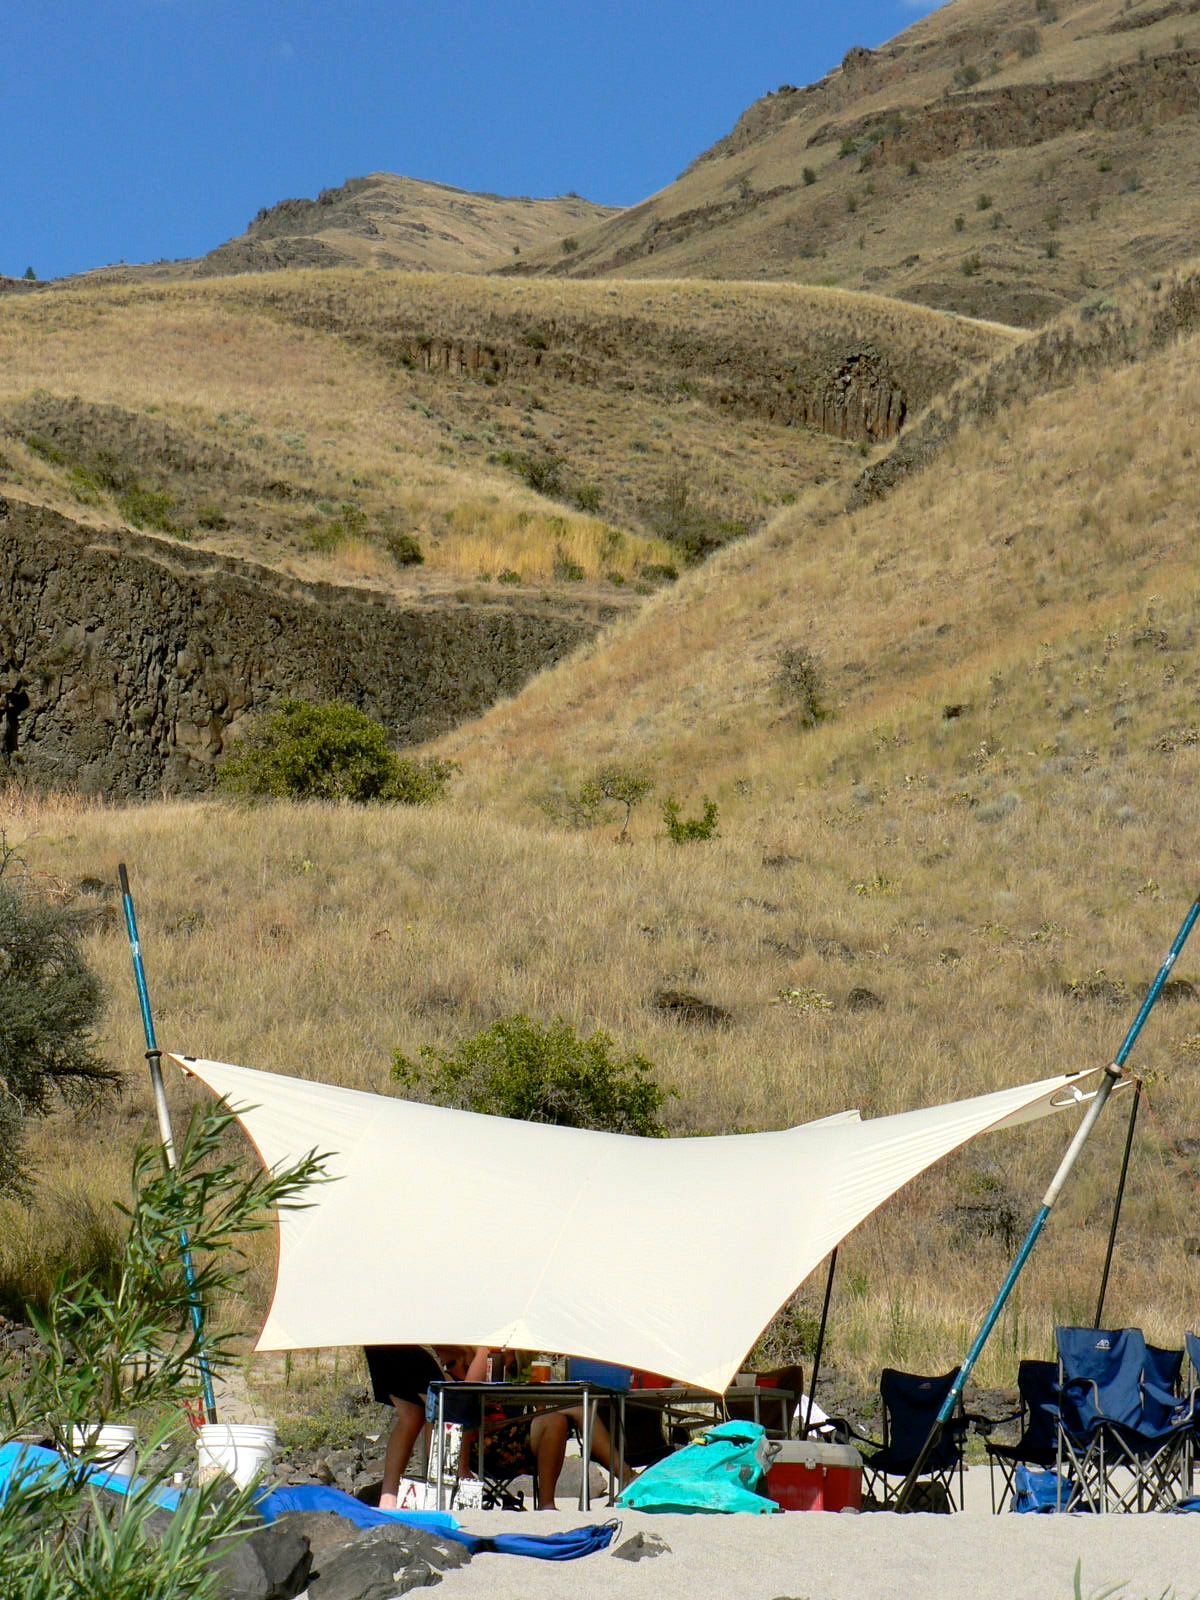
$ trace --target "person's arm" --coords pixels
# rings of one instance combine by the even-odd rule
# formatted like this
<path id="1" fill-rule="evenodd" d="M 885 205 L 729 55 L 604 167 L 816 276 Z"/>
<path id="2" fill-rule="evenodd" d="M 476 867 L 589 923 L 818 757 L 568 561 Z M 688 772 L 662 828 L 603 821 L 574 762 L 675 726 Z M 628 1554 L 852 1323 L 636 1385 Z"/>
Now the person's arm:
<path id="1" fill-rule="evenodd" d="M 467 1368 L 464 1381 L 471 1383 L 480 1383 L 486 1381 L 488 1357 L 491 1353 L 490 1347 L 484 1346 L 475 1347 L 474 1353 Z"/>

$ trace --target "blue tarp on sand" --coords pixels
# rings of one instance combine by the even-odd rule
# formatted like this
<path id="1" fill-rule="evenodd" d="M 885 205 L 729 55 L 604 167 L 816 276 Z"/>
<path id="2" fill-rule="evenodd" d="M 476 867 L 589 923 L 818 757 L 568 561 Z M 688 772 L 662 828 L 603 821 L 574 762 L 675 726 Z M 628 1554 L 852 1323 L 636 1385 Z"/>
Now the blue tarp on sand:
<path id="1" fill-rule="evenodd" d="M 467 1533 L 450 1513 L 431 1511 L 386 1512 L 375 1509 L 336 1489 L 314 1486 L 268 1489 L 256 1498 L 256 1506 L 266 1523 L 292 1512 L 324 1511 L 337 1513 L 361 1529 L 397 1523 L 442 1536 L 465 1546 L 472 1554 L 501 1553 L 555 1561 L 575 1559 L 608 1547 L 620 1524 L 613 1522 L 590 1525 L 551 1535 L 499 1534 L 492 1536 Z M 66 1464 L 55 1452 L 33 1445 L 11 1443 L 0 1447 L 0 1506 L 4 1503 L 13 1481 L 46 1473 L 65 1474 Z M 185 1492 L 165 1485 L 149 1486 L 144 1479 L 131 1481 L 93 1466 L 84 1469 L 91 1484 L 123 1495 L 144 1487 L 152 1504 L 167 1510 L 176 1510 Z"/>

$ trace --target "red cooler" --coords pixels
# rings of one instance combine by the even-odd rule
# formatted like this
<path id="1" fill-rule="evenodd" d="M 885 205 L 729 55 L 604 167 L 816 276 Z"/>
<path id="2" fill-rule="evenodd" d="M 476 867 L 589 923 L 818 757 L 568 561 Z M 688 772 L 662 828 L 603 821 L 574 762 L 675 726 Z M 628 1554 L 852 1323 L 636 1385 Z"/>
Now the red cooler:
<path id="1" fill-rule="evenodd" d="M 861 1507 L 861 1456 L 853 1447 L 845 1444 L 825 1443 L 814 1441 L 784 1441 L 768 1472 L 764 1493 L 785 1511 L 858 1511 Z"/>

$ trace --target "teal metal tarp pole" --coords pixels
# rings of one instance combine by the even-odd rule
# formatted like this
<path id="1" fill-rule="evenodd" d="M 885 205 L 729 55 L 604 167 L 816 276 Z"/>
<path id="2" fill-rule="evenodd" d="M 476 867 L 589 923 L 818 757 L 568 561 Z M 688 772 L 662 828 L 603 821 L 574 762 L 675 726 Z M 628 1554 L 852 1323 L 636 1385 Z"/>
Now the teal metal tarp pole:
<path id="1" fill-rule="evenodd" d="M 957 1406 L 966 1383 L 1041 1232 L 1062 1189 L 1098 1119 L 1115 1084 L 1120 1080 L 1126 1061 L 1200 913 L 1200 898 L 1194 900 L 1156 977 L 1114 1060 L 1106 1069 L 1097 1090 L 1047 1190 L 1041 1206 L 995 1300 L 950 1389 L 918 1457 L 904 1481 L 896 1498 L 896 1510 L 903 1510 L 926 1463 Z"/>
<path id="2" fill-rule="evenodd" d="M 177 1163 L 170 1115 L 161 1070 L 161 1052 L 157 1046 L 126 864 L 120 863 L 118 872 L 136 985 L 147 1047 L 145 1053 L 149 1069 L 164 1159 L 168 1168 L 174 1170 Z M 209 1423 L 217 1422 L 217 1414 L 211 1372 L 203 1350 L 203 1317 L 199 1298 L 193 1293 L 190 1300 L 190 1315 L 198 1346 L 198 1360 L 206 1418 Z M 185 1278 L 190 1290 L 194 1290 L 194 1270 L 187 1231 L 181 1228 L 180 1237 L 181 1255 Z"/>

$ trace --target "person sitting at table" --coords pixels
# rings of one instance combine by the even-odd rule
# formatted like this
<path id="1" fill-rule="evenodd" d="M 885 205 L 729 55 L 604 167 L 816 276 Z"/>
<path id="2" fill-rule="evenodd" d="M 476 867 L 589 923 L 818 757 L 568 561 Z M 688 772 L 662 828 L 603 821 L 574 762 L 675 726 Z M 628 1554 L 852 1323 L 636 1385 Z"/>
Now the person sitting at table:
<path id="1" fill-rule="evenodd" d="M 528 1473 L 536 1478 L 538 1509 L 554 1510 L 557 1486 L 572 1425 L 582 1438 L 583 1414 L 582 1405 L 559 1408 L 550 1403 L 552 1408 L 515 1419 L 511 1411 L 484 1408 L 485 1466 L 498 1478 Z M 476 1347 L 470 1356 L 462 1347 L 437 1347 L 438 1357 L 450 1381 L 481 1383 L 486 1381 L 489 1347 Z M 615 1460 L 610 1435 L 601 1417 L 592 1412 L 591 1456 L 604 1470 L 615 1473 Z M 464 1431 L 460 1460 L 460 1476 L 471 1476 L 479 1430 Z"/>

